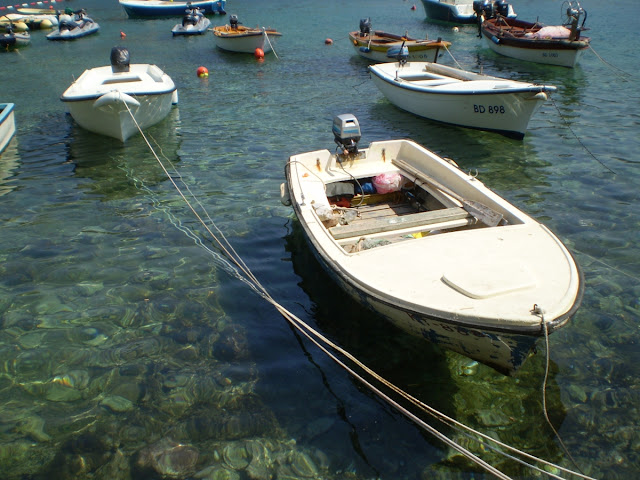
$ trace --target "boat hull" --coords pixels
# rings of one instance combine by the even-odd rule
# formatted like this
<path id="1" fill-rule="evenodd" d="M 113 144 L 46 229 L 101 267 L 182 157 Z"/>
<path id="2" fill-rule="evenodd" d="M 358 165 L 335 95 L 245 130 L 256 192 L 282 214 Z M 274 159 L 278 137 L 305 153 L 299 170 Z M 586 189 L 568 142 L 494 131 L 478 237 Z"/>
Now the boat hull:
<path id="1" fill-rule="evenodd" d="M 435 21 L 460 24 L 477 24 L 477 18 L 473 8 L 473 0 L 422 0 L 427 18 Z M 516 15 L 511 5 L 509 5 L 508 18 L 515 18 Z"/>
<path id="2" fill-rule="evenodd" d="M 31 38 L 29 32 L 16 32 L 11 34 L 0 34 L 0 47 L 6 48 L 10 49 L 16 47 L 29 45 Z"/>
<path id="3" fill-rule="evenodd" d="M 440 52 L 450 45 L 450 42 L 422 40 L 412 40 L 382 43 L 370 41 L 368 36 L 360 36 L 357 31 L 349 34 L 350 39 L 356 53 L 363 58 L 376 63 L 391 62 L 398 60 L 389 54 L 396 51 L 402 46 L 406 46 L 408 51 L 408 61 L 415 61 L 435 62 Z"/>
<path id="4" fill-rule="evenodd" d="M 281 34 L 277 32 L 270 30 L 263 31 L 259 30 L 234 34 L 227 31 L 218 30 L 225 27 L 214 27 L 213 34 L 216 47 L 226 51 L 242 53 L 254 53 L 258 47 L 265 53 L 272 51 L 272 46 Z"/>
<path id="5" fill-rule="evenodd" d="M 15 133 L 15 120 L 14 113 L 15 105 L 12 103 L 0 104 L 0 153 L 4 150 Z"/>
<path id="6" fill-rule="evenodd" d="M 226 14 L 225 8 L 226 0 L 214 0 L 187 2 L 173 2 L 162 0 L 120 0 L 119 2 L 129 17 L 151 17 L 174 16 L 183 16 L 187 8 L 198 8 L 203 14 Z"/>
<path id="7" fill-rule="evenodd" d="M 382 70 L 383 65 L 393 66 L 399 64 L 382 64 L 370 66 L 373 81 L 386 98 L 397 107 L 427 119 L 464 127 L 496 132 L 512 138 L 520 139 L 524 137 L 530 118 L 547 98 L 547 91 L 555 91 L 555 87 L 535 86 L 529 84 L 531 88 L 494 88 L 491 84 L 473 91 L 456 91 L 433 87 L 423 87 L 412 82 L 398 81 L 389 68 Z M 418 62 L 406 66 L 420 66 Z M 509 85 L 509 80 L 504 80 L 504 85 Z"/>
<path id="8" fill-rule="evenodd" d="M 550 333 L 566 324 L 580 305 L 584 286 L 580 270 L 571 254 L 550 231 L 491 191 L 475 178 L 464 173 L 433 153 L 408 140 L 374 142 L 354 156 L 335 155 L 326 150 L 291 156 L 287 165 L 285 189 L 313 254 L 336 283 L 358 302 L 381 315 L 402 330 L 488 365 L 505 374 L 513 374 L 523 363 L 540 337 L 544 335 L 542 322 Z M 443 223 L 429 226 L 417 225 L 419 231 L 431 228 L 430 232 L 413 238 L 402 216 L 380 219 L 389 229 L 351 231 L 359 220 L 331 227 L 325 224 L 317 212 L 322 205 L 329 205 L 326 191 L 328 184 L 369 178 L 382 172 L 391 172 L 398 161 L 410 163 L 467 199 L 475 199 L 504 215 L 505 224 L 481 227 L 472 223 L 466 228 Z M 390 241 L 361 249 L 347 249 L 348 244 L 358 245 L 361 240 L 379 241 L 386 238 Z M 482 251 L 482 257 L 466 258 L 464 252 L 475 250 Z M 421 177 L 405 172 L 406 179 L 414 183 Z M 361 212 L 364 217 L 370 215 L 368 210 Z M 350 232 L 348 238 L 338 232 Z"/>
<path id="9" fill-rule="evenodd" d="M 100 67 L 85 71 L 64 93 L 61 98 L 75 122 L 83 128 L 92 132 L 125 141 L 133 135 L 161 121 L 169 114 L 172 104 L 177 103 L 177 90 L 172 80 L 155 65 L 138 64 L 130 66 L 131 72 L 111 73 L 111 67 Z"/>
<path id="10" fill-rule="evenodd" d="M 520 60 L 544 64 L 573 68 L 589 47 L 589 38 L 584 38 L 580 40 L 572 41 L 565 39 L 541 38 L 537 39 L 521 37 L 514 37 L 488 21 L 483 23 L 481 30 L 485 45 L 497 54 Z M 508 23 L 521 26 L 524 30 L 531 29 L 535 24 L 517 21 Z"/>

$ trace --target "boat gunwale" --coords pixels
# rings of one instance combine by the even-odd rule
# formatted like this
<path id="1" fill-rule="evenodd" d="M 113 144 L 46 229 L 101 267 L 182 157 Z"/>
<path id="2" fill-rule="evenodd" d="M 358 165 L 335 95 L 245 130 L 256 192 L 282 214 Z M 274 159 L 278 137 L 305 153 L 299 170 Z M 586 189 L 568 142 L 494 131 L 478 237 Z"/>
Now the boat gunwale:
<path id="1" fill-rule="evenodd" d="M 590 44 L 590 37 L 581 37 L 575 40 L 571 40 L 566 38 L 535 38 L 523 37 L 527 29 L 536 32 L 547 25 L 528 22 L 516 19 L 508 19 L 511 24 L 507 23 L 504 26 L 518 29 L 523 31 L 522 35 L 516 35 L 505 33 L 504 29 L 501 25 L 497 25 L 497 18 L 492 18 L 484 21 L 481 26 L 482 33 L 487 39 L 492 41 L 492 37 L 496 37 L 504 46 L 509 46 L 534 50 L 539 49 L 572 50 L 580 50 L 589 48 Z M 502 17 L 497 17 L 502 21 L 507 21 Z"/>
<path id="2" fill-rule="evenodd" d="M 486 88 L 468 91 L 442 88 L 442 86 L 425 86 L 417 85 L 411 80 L 403 79 L 403 76 L 398 77 L 402 82 L 388 74 L 377 65 L 371 65 L 368 70 L 381 80 L 390 85 L 396 87 L 406 90 L 422 93 L 449 95 L 487 95 L 491 96 L 496 95 L 511 94 L 534 93 L 544 93 L 557 91 L 557 87 L 549 85 L 545 85 L 525 84 L 526 86 L 515 88 L 494 88 L 490 89 Z M 525 83 L 507 79 L 503 79 L 496 77 L 488 77 L 484 79 L 468 80 L 459 80 L 464 83 L 483 81 L 496 81 Z M 389 64 L 380 64 L 383 65 L 391 65 Z M 455 82 L 456 85 L 460 83 Z"/>

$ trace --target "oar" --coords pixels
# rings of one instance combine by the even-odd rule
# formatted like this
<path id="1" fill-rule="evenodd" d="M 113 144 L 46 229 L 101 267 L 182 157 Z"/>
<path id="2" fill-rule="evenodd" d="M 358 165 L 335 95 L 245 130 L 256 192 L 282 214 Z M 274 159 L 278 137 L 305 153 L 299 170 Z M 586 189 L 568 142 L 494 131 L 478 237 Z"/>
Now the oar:
<path id="1" fill-rule="evenodd" d="M 504 218 L 502 214 L 493 210 L 487 206 L 479 202 L 475 201 L 467 200 L 450 189 L 437 181 L 423 172 L 408 164 L 405 160 L 393 159 L 392 163 L 404 170 L 411 176 L 438 189 L 454 198 L 462 203 L 463 208 L 478 220 L 491 227 L 496 226 Z"/>

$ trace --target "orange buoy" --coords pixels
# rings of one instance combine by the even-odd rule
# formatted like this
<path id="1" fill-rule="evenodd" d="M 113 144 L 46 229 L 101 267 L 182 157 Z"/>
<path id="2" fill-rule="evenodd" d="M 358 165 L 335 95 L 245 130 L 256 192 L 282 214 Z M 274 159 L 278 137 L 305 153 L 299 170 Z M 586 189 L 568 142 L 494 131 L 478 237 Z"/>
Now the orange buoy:
<path id="1" fill-rule="evenodd" d="M 325 38 L 325 44 L 327 45 L 331 45 L 333 44 L 333 40 L 331 38 L 327 38 L 326 40 Z"/>
<path id="2" fill-rule="evenodd" d="M 126 38 L 126 34 L 122 31 L 120 31 L 120 37 L 122 38 Z"/>
<path id="3" fill-rule="evenodd" d="M 197 70 L 197 76 L 201 78 L 208 77 L 209 73 L 207 68 L 203 66 L 199 66 Z"/>
<path id="4" fill-rule="evenodd" d="M 262 59 L 260 58 L 264 58 L 264 51 L 260 48 L 259 47 L 255 49 L 254 54 L 255 58 Z"/>

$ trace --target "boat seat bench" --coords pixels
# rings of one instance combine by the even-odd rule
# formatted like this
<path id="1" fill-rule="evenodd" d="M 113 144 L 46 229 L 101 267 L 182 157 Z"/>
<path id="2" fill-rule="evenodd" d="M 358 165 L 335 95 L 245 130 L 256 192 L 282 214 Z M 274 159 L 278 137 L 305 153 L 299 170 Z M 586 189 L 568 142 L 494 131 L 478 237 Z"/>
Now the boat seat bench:
<path id="1" fill-rule="evenodd" d="M 333 238 L 337 240 L 405 229 L 430 230 L 430 226 L 435 228 L 437 224 L 459 220 L 461 220 L 464 226 L 475 218 L 462 207 L 454 207 L 409 214 L 405 215 L 382 218 L 360 219 L 353 222 L 347 225 L 339 225 L 329 228 Z"/>

